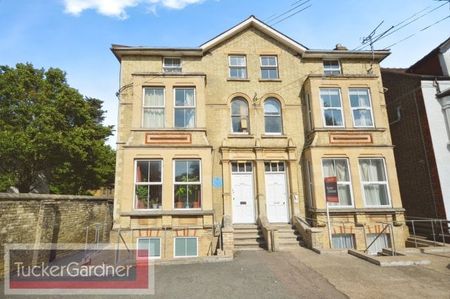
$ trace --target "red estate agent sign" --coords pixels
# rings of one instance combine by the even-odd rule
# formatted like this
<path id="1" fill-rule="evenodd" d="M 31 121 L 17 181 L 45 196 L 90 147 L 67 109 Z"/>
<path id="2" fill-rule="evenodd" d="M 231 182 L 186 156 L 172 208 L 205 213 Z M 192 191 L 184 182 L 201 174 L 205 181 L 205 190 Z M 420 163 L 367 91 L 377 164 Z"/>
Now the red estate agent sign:
<path id="1" fill-rule="evenodd" d="M 337 178 L 335 177 L 326 177 L 324 180 L 325 183 L 326 199 L 327 202 L 337 203 L 339 202 L 337 186 Z"/>

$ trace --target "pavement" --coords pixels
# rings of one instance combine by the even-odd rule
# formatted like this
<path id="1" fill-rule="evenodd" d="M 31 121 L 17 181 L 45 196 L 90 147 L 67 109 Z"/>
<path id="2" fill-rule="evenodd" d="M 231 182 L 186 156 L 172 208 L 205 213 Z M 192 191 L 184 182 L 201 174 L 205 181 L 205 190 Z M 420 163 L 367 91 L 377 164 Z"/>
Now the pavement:
<path id="1" fill-rule="evenodd" d="M 432 262 L 428 265 L 401 267 L 380 267 L 345 253 L 318 254 L 304 248 L 298 248 L 288 252 L 245 251 L 237 253 L 233 261 L 227 262 L 174 265 L 155 265 L 156 287 L 156 296 L 144 296 L 147 298 L 319 298 L 450 298 L 450 253 L 441 253 L 437 252 L 425 254 L 426 258 Z M 124 298 L 112 295 L 107 296 L 71 296 L 68 298 Z M 9 298 L 62 298 L 58 296 L 31 296 L 24 297 L 12 296 Z M 0 285 L 0 298 L 4 294 Z M 143 297 L 133 296 L 133 298 L 145 298 Z"/>

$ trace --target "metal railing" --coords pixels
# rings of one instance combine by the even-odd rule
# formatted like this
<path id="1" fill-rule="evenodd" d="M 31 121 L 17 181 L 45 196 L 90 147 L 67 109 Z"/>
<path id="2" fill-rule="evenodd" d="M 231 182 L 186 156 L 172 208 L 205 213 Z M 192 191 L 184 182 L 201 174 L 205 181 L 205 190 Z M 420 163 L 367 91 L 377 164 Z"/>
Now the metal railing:
<path id="1" fill-rule="evenodd" d="M 384 226 L 380 233 L 377 234 L 377 235 L 367 247 L 367 239 L 366 242 L 366 248 L 364 251 L 365 253 L 368 252 L 369 248 L 376 242 L 378 238 L 382 236 L 386 230 L 387 229 L 389 228 L 389 233 L 392 250 L 391 251 L 392 256 L 396 256 L 395 241 L 394 236 L 393 225 L 392 223 L 380 222 L 376 222 L 379 224 L 383 224 Z"/>
<path id="2" fill-rule="evenodd" d="M 428 238 L 433 241 L 432 246 L 445 246 L 446 242 L 446 239 L 450 239 L 449 226 L 450 220 L 444 219 L 429 218 L 419 217 L 408 217 L 405 221 L 408 226 L 410 230 L 411 235 L 414 239 L 414 247 L 417 248 L 418 246 L 418 237 L 424 237 Z M 447 231 L 447 233 L 444 232 Z"/>
<path id="3" fill-rule="evenodd" d="M 374 222 L 374 224 L 381 224 L 385 226 L 380 233 L 379 232 L 373 241 L 368 245 L 367 238 L 367 234 L 365 224 L 352 221 L 338 221 L 331 219 L 331 224 L 330 222 L 331 227 L 337 227 L 335 226 L 342 227 L 345 232 L 346 225 L 353 225 L 354 228 L 358 228 L 362 229 L 364 237 L 365 247 L 364 253 L 365 251 L 366 253 L 379 237 L 381 237 L 384 232 L 389 228 L 389 234 L 391 246 L 390 247 L 393 255 L 397 254 L 396 253 L 394 233 L 393 226 L 394 228 L 394 222 Z M 312 227 L 318 226 L 321 227 L 325 227 L 327 224 L 327 222 L 312 218 L 305 217 L 301 217 L 297 216 L 299 219 L 303 220 L 307 223 Z M 333 244 L 330 244 L 331 249 Z"/>

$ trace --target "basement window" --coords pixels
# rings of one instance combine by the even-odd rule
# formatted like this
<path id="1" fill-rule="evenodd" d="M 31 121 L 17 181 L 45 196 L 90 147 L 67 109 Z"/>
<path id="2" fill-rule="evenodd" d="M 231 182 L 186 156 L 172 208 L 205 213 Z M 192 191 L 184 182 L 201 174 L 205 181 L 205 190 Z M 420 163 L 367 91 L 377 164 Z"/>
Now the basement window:
<path id="1" fill-rule="evenodd" d="M 333 234 L 332 237 L 332 241 L 333 249 L 353 249 L 355 248 L 355 244 L 354 235 L 352 234 Z"/>
<path id="2" fill-rule="evenodd" d="M 160 258 L 161 256 L 161 239 L 159 238 L 138 238 L 137 243 L 137 257 L 140 258 Z"/>
<path id="3" fill-rule="evenodd" d="M 198 255 L 198 238 L 196 237 L 176 237 L 174 241 L 174 256 L 177 257 L 197 257 Z"/>

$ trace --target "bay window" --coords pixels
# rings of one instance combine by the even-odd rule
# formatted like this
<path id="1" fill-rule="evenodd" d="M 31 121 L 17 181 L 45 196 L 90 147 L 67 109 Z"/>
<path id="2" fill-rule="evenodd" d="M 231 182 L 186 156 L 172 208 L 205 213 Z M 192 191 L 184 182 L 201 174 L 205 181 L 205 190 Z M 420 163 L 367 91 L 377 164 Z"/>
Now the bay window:
<path id="1" fill-rule="evenodd" d="M 135 190 L 134 188 L 135 196 L 135 209 L 160 209 L 162 204 L 162 161 L 158 160 L 137 160 L 135 163 Z"/>
<path id="2" fill-rule="evenodd" d="M 326 127 L 344 127 L 343 119 L 343 115 L 341 99 L 340 90 L 337 88 L 321 88 L 320 91 L 321 106 L 323 115 L 324 125 Z"/>
<path id="3" fill-rule="evenodd" d="M 144 95 L 143 102 L 143 128 L 164 128 L 164 116 L 165 106 L 164 91 L 165 91 L 163 87 L 145 87 L 143 90 Z"/>
<path id="4" fill-rule="evenodd" d="M 369 94 L 369 90 L 366 88 L 349 88 L 349 94 L 351 109 L 352 111 L 353 123 L 355 127 L 373 127 L 373 122 L 371 102 Z"/>
<path id="5" fill-rule="evenodd" d="M 330 206 L 348 207 L 353 206 L 352 193 L 352 187 L 347 159 L 323 159 L 322 162 L 324 179 L 326 177 L 336 177 L 337 179 L 338 196 L 339 202 L 337 203 L 329 203 Z"/>
<path id="6" fill-rule="evenodd" d="M 178 128 L 191 128 L 195 127 L 195 111 L 196 105 L 195 92 L 195 88 L 174 88 L 175 99 L 174 112 L 175 116 L 174 121 L 174 126 Z"/>
<path id="7" fill-rule="evenodd" d="M 174 180 L 174 195 L 175 203 L 174 201 L 175 208 L 181 209 L 190 208 L 201 208 L 201 179 L 200 160 L 174 160 L 174 171 L 175 175 Z"/>
<path id="8" fill-rule="evenodd" d="M 380 158 L 365 158 L 359 160 L 360 169 L 362 186 L 363 186 L 363 192 L 366 206 L 390 206 L 390 201 L 388 187 L 387 177 L 386 173 L 384 160 Z"/>

